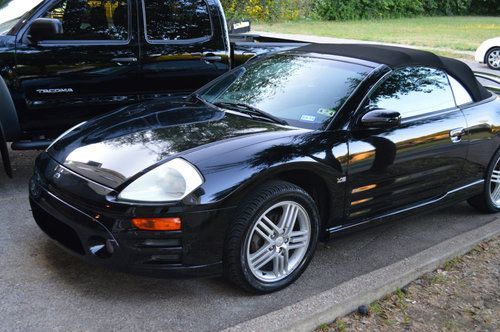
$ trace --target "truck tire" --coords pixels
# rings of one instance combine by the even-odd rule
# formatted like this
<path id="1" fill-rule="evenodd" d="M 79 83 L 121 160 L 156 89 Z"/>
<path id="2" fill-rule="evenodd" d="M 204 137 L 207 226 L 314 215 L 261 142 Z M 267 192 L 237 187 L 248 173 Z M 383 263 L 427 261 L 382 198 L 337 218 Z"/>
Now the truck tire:
<path id="1" fill-rule="evenodd" d="M 2 160 L 6 174 L 11 178 L 13 177 L 13 173 L 10 159 L 9 152 L 5 138 L 3 129 L 1 123 L 0 124 L 0 152 L 2 159 Z"/>
<path id="2" fill-rule="evenodd" d="M 2 106 L 0 109 L 0 123 L 3 129 L 3 137 L 5 141 L 10 142 L 15 141 L 19 136 L 21 132 L 16 110 L 8 88 L 4 81 L 0 76 L 0 105 Z"/>

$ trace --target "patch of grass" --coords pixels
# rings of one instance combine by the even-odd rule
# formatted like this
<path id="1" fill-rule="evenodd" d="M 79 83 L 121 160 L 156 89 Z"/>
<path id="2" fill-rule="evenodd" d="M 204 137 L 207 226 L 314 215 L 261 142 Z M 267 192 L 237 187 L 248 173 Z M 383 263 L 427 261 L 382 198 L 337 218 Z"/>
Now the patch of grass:
<path id="1" fill-rule="evenodd" d="M 382 314 L 384 310 L 383 309 L 378 302 L 375 302 L 370 305 L 370 310 L 373 314 L 377 315 L 381 315 Z"/>
<path id="2" fill-rule="evenodd" d="M 458 257 L 451 259 L 447 261 L 443 264 L 443 268 L 445 271 L 449 271 L 450 270 L 456 266 L 463 261 L 463 258 L 461 257 Z"/>
<path id="3" fill-rule="evenodd" d="M 399 288 L 398 287 L 394 293 L 398 298 L 399 300 L 403 300 L 405 297 L 405 295 L 403 291 Z"/>
<path id="4" fill-rule="evenodd" d="M 472 55 L 456 52 L 445 50 L 447 51 L 433 49 L 425 48 L 418 48 L 420 49 L 431 52 L 437 55 L 447 57 L 459 59 L 463 59 L 472 61 L 474 60 L 474 56 Z"/>
<path id="5" fill-rule="evenodd" d="M 393 43 L 445 49 L 451 50 L 473 51 L 485 40 L 500 35 L 500 20 L 496 17 L 464 16 L 456 16 L 454 17 L 426 17 L 374 20 L 347 21 L 343 22 L 337 21 L 295 21 L 271 24 L 267 23 L 258 23 L 253 27 L 257 31 L 264 31 L 281 33 L 302 34 L 321 36 Z"/>
<path id="6" fill-rule="evenodd" d="M 325 323 L 321 324 L 318 328 L 318 330 L 323 331 L 328 331 L 329 327 L 329 325 L 330 324 Z"/>
<path id="7" fill-rule="evenodd" d="M 434 274 L 433 274 L 430 280 L 431 284 L 442 284 L 447 282 L 448 280 L 448 279 L 445 275 L 436 273 Z"/>
<path id="8" fill-rule="evenodd" d="M 457 322 L 451 319 L 447 320 L 446 320 L 443 325 L 443 329 L 446 331 L 458 331 L 460 330 L 458 325 Z"/>
<path id="9" fill-rule="evenodd" d="M 335 325 L 338 330 L 338 331 L 342 332 L 346 330 L 347 328 L 347 324 L 343 321 L 341 319 L 337 319 L 335 322 Z"/>

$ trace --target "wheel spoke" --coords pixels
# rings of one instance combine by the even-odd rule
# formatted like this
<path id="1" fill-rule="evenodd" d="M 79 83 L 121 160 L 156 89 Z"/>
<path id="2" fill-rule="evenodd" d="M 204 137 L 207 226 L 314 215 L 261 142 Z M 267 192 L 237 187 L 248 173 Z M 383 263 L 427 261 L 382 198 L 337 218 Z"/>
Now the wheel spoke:
<path id="1" fill-rule="evenodd" d="M 264 224 L 270 227 L 275 232 L 279 234 L 281 231 L 279 227 L 271 220 L 266 216 L 264 215 L 261 220 L 263 223 Z"/>
<path id="2" fill-rule="evenodd" d="M 276 277 L 280 277 L 284 276 L 288 274 L 288 254 L 286 250 L 285 250 L 281 253 L 283 254 L 278 255 L 273 258 L 273 273 L 274 273 Z"/>
<path id="3" fill-rule="evenodd" d="M 290 204 L 285 207 L 279 226 L 283 233 L 288 234 L 293 230 L 299 211 L 298 207 Z"/>
<path id="4" fill-rule="evenodd" d="M 500 185 L 497 185 L 492 194 L 491 193 L 492 199 L 495 203 L 496 202 L 499 200 L 500 200 Z"/>
<path id="5" fill-rule="evenodd" d="M 255 227 L 255 231 L 265 240 L 268 242 L 272 242 L 272 237 L 274 233 L 261 219 L 260 221 L 258 221 Z"/>
<path id="6" fill-rule="evenodd" d="M 500 171 L 496 170 L 495 169 L 492 173 L 491 180 L 491 182 L 498 183 L 500 183 Z"/>
<path id="7" fill-rule="evenodd" d="M 265 265 L 270 261 L 277 255 L 276 251 L 272 250 L 263 250 L 261 253 L 259 249 L 259 255 L 253 258 L 255 259 L 250 258 L 250 262 L 251 268 L 258 270 L 259 269 Z"/>
<path id="8" fill-rule="evenodd" d="M 296 249 L 301 248 L 307 245 L 309 237 L 308 235 L 308 231 L 298 231 L 294 232 L 291 232 L 290 236 L 288 249 Z"/>

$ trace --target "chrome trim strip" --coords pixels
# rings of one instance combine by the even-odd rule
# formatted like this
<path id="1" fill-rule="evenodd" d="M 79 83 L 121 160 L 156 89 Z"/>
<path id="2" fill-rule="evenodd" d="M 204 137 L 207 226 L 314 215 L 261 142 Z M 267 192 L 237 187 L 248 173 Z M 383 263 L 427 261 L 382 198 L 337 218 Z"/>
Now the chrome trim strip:
<path id="1" fill-rule="evenodd" d="M 437 198 L 409 207 L 399 210 L 391 212 L 375 217 L 356 223 L 345 225 L 336 226 L 331 228 L 327 229 L 327 232 L 332 233 L 358 226 L 368 223 L 372 222 L 375 220 L 396 215 L 405 212 L 422 207 L 436 203 L 446 198 L 447 196 L 476 185 L 483 184 L 485 180 L 481 179 L 471 183 L 454 189 L 449 191 L 443 195 Z"/>
<path id="2" fill-rule="evenodd" d="M 82 211 L 68 203 L 63 200 L 59 198 L 55 195 L 46 189 L 44 188 L 42 188 L 46 193 L 59 202 L 74 210 L 83 215 L 91 219 L 92 221 L 97 222 L 98 222 L 94 217 Z"/>

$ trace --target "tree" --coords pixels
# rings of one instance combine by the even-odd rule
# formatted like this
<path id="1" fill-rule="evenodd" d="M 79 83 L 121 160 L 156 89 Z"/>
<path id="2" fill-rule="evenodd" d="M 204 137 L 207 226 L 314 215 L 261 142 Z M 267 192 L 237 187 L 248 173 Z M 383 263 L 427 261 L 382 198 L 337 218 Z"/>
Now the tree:
<path id="1" fill-rule="evenodd" d="M 10 0 L 0 0 L 0 8 L 4 7 Z"/>

